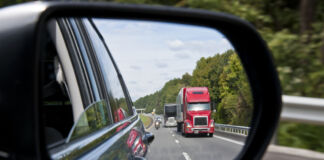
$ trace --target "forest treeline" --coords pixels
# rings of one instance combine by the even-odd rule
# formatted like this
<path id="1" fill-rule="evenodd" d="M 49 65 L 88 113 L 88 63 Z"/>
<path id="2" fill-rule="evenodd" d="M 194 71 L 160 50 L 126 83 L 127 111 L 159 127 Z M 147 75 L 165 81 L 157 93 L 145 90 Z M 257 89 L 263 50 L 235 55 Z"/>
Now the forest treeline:
<path id="1" fill-rule="evenodd" d="M 176 98 L 179 92 L 182 87 L 197 87 L 201 86 L 208 87 L 210 94 L 212 107 L 216 109 L 216 113 L 213 113 L 213 117 L 216 123 L 239 125 L 248 126 L 250 122 L 252 114 L 253 103 L 249 84 L 243 68 L 240 62 L 238 55 L 232 50 L 229 50 L 224 53 L 216 55 L 212 57 L 202 58 L 197 62 L 192 74 L 187 73 L 183 74 L 181 78 L 176 78 L 166 82 L 162 89 L 152 94 L 143 97 L 134 102 L 134 105 L 138 108 L 145 108 L 147 112 L 152 112 L 155 107 L 157 114 L 163 114 L 163 110 L 164 104 L 176 102 Z"/>
<path id="2" fill-rule="evenodd" d="M 131 3 L 175 6 L 179 7 L 203 9 L 212 11 L 229 13 L 240 17 L 252 23 L 267 43 L 273 55 L 278 72 L 280 77 L 282 89 L 284 94 L 324 98 L 324 5 L 324 1 L 320 0 L 296 0 L 292 1 L 286 0 L 100 0 L 103 1 L 112 1 L 124 3 Z M 282 145 L 305 148 L 324 152 L 324 126 L 319 126 L 311 125 L 287 122 L 288 123 L 280 123 L 278 131 L 278 143 Z M 0 6 L 10 5 L 16 3 L 24 2 L 30 0 L 1 0 Z"/>

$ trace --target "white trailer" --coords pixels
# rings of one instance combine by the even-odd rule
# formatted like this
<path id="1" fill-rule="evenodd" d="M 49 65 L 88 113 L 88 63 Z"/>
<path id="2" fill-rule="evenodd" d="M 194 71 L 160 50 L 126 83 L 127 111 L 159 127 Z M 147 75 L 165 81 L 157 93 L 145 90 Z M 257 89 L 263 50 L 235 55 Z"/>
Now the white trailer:
<path id="1" fill-rule="evenodd" d="M 181 88 L 176 99 L 177 111 L 175 119 L 176 119 L 177 123 L 177 131 L 180 132 L 183 121 L 183 97 L 185 88 Z"/>

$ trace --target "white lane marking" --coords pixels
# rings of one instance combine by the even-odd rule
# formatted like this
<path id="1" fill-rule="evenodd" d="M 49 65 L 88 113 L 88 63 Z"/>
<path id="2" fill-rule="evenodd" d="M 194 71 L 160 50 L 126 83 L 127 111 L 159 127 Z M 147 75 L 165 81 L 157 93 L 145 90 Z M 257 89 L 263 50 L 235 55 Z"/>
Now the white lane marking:
<path id="1" fill-rule="evenodd" d="M 172 134 L 173 137 L 176 135 Z"/>
<path id="2" fill-rule="evenodd" d="M 190 156 L 185 152 L 182 153 L 186 160 L 191 160 Z"/>
<path id="3" fill-rule="evenodd" d="M 175 138 L 175 143 L 179 143 L 180 142 L 176 139 Z"/>
<path id="4" fill-rule="evenodd" d="M 244 143 L 230 139 L 218 136 L 216 136 L 214 135 L 215 138 L 217 138 L 230 142 L 240 145 L 244 145 Z"/>

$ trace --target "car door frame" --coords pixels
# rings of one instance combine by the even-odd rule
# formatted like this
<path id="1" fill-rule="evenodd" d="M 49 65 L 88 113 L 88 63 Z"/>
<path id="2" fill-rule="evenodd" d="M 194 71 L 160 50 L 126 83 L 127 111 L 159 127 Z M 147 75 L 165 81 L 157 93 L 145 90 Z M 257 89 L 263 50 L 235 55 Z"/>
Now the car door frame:
<path id="1" fill-rule="evenodd" d="M 124 136 L 128 136 L 128 135 L 132 129 L 136 129 L 139 133 L 140 131 L 141 136 L 145 136 L 145 131 L 142 123 L 141 122 L 139 117 L 136 112 L 134 113 L 132 106 L 133 105 L 127 88 L 124 81 L 119 69 L 113 57 L 111 52 L 110 52 L 106 43 L 103 37 L 91 19 L 87 18 L 84 20 L 88 20 L 97 34 L 105 48 L 111 62 L 112 62 L 113 66 L 113 71 L 117 73 L 118 80 L 122 88 L 123 94 L 125 96 L 126 102 L 128 109 L 133 113 L 129 115 L 129 116 L 122 120 L 115 121 L 114 124 L 117 124 L 115 128 L 117 128 L 117 130 L 114 136 L 115 137 L 120 137 L 115 139 L 116 140 L 114 143 L 120 144 L 124 143 L 125 144 L 127 143 L 120 139 Z M 94 64 L 96 69 L 97 75 L 101 75 L 99 81 L 100 81 L 102 93 L 104 93 L 108 106 L 110 105 L 108 96 L 109 94 L 107 91 L 107 86 L 105 86 L 105 84 L 99 64 L 98 60 L 96 56 L 96 52 L 92 45 L 90 36 L 85 26 L 84 27 L 84 23 L 82 27 L 83 20 L 80 17 L 79 21 L 81 30 L 85 37 L 86 42 L 87 41 L 85 45 L 89 48 L 92 58 L 91 58 Z M 98 158 L 100 154 L 98 154 L 103 149 L 95 149 L 93 156 L 97 157 Z M 104 150 L 109 150 L 107 146 L 110 146 L 111 142 L 107 142 L 108 145 L 99 146 L 102 148 L 107 148 Z M 110 113 L 114 113 L 113 107 L 109 107 L 110 111 Z M 93 158 L 90 152 L 87 156 L 91 156 L 91 160 Z M 122 130 L 118 130 L 118 128 L 123 128 Z M 147 141 L 146 143 L 145 141 L 146 145 L 148 145 Z M 102 155 L 104 155 L 104 152 L 102 152 Z M 90 157 L 86 158 L 87 159 Z"/>
<path id="2" fill-rule="evenodd" d="M 116 143 L 126 144 L 121 137 L 125 136 L 134 128 L 141 128 L 142 125 L 137 114 L 134 113 L 130 116 L 123 120 L 119 122 L 114 122 L 111 113 L 113 112 L 110 107 L 108 107 L 109 117 L 112 123 L 106 127 L 100 130 L 68 143 L 57 146 L 51 148 L 50 151 L 51 158 L 55 159 L 66 158 L 82 158 L 83 156 L 90 157 L 99 157 L 105 154 L 105 152 L 100 153 L 97 151 L 89 151 L 92 150 L 97 150 L 98 147 L 102 148 L 106 148 L 106 150 L 99 149 L 102 151 L 106 151 Z M 101 74 L 94 56 L 94 51 L 95 52 L 91 46 L 89 46 L 89 38 L 85 34 L 80 23 L 81 22 L 75 21 L 78 26 L 78 31 L 81 35 L 82 39 L 82 42 L 77 42 L 77 41 L 73 44 L 70 43 L 69 47 L 76 48 L 76 45 L 83 45 L 86 49 L 87 55 L 91 64 L 92 73 L 97 77 L 95 82 L 97 83 L 98 89 L 100 93 L 100 98 L 107 101 L 107 105 L 109 106 L 109 100 L 106 96 L 108 93 L 104 84 Z M 80 56 L 75 60 L 77 65 L 84 64 L 84 60 L 79 51 L 79 52 L 69 54 L 77 54 Z M 65 27 L 69 25 L 69 21 L 65 19 L 65 22 L 61 21 L 60 24 L 61 27 Z M 123 130 L 116 132 L 117 128 L 122 126 L 126 123 L 130 123 Z M 76 31 L 61 31 L 65 34 L 71 34 Z M 74 35 L 66 35 L 63 37 L 71 39 Z M 92 143 L 98 139 L 102 139 L 102 142 Z M 126 97 L 126 93 L 124 93 L 125 97 L 129 102 L 129 97 Z M 113 137 L 114 141 L 108 140 Z M 75 52 L 75 50 L 70 49 L 70 51 Z M 113 69 L 117 73 L 116 67 Z M 130 108 L 133 113 L 133 110 L 130 106 Z M 106 137 L 103 140 L 102 137 Z M 86 150 L 83 148 L 89 148 Z M 89 77 L 90 75 L 84 76 Z M 129 154 L 128 152 L 124 154 Z M 141 129 L 142 131 L 145 129 Z M 87 74 L 88 72 L 84 73 Z M 144 134 L 143 132 L 140 133 Z M 78 44 L 82 43 L 84 44 Z M 113 59 L 110 60 L 113 61 Z"/>

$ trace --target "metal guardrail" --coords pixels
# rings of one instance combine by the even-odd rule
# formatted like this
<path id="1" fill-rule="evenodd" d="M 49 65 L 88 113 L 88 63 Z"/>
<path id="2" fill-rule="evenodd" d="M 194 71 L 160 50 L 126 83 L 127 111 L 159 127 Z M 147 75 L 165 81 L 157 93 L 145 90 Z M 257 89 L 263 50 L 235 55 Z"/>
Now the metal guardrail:
<path id="1" fill-rule="evenodd" d="M 230 125 L 224 124 L 219 124 L 215 123 L 215 130 L 225 132 L 233 133 L 243 135 L 248 135 L 250 128 L 251 127 L 241 126 Z"/>
<path id="2" fill-rule="evenodd" d="M 290 96 L 284 95 L 282 98 L 283 104 L 283 108 L 281 114 L 281 121 L 299 122 L 324 125 L 324 99 L 318 98 L 302 97 L 294 96 Z"/>
<path id="3" fill-rule="evenodd" d="M 136 109 L 135 107 L 136 112 L 141 114 L 144 113 L 145 109 L 146 108 L 140 108 Z"/>
<path id="4" fill-rule="evenodd" d="M 298 122 L 313 124 L 317 124 L 324 125 L 324 99 L 320 98 L 301 97 L 297 96 L 290 96 L 284 95 L 282 96 L 283 106 L 281 114 L 281 121 Z M 249 131 L 250 127 L 240 126 L 221 124 L 216 124 L 215 122 L 215 130 L 217 130 L 225 132 L 236 133 L 244 135 L 247 135 Z"/>

